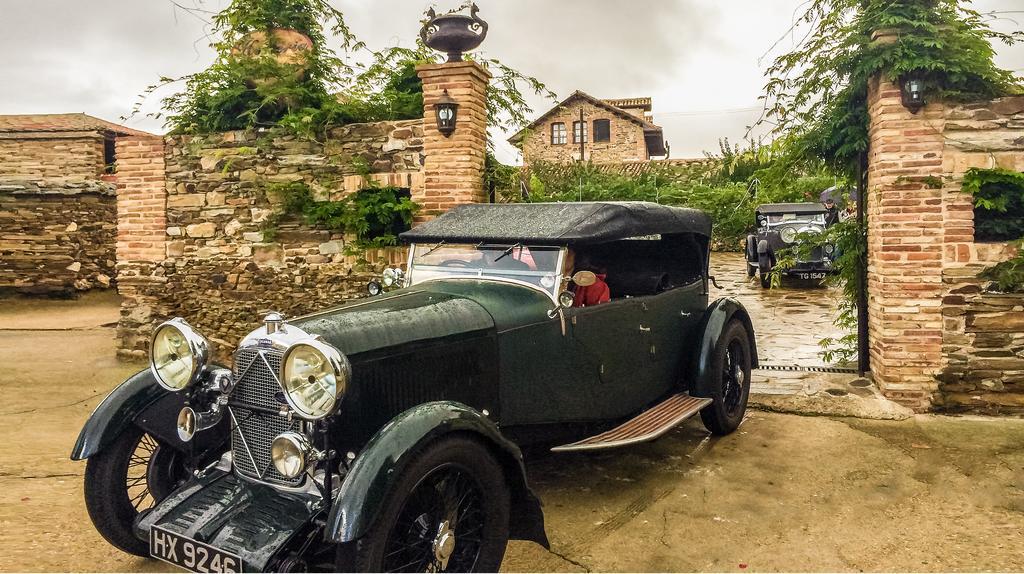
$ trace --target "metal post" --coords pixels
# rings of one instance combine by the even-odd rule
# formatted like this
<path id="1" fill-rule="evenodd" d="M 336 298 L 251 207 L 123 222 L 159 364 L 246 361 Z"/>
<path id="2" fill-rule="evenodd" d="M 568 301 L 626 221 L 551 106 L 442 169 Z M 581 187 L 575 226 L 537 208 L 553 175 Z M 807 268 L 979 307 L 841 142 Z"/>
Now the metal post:
<path id="1" fill-rule="evenodd" d="M 579 113 L 579 134 L 580 142 L 579 140 L 580 150 L 580 161 L 583 162 L 584 160 L 585 148 L 585 139 L 584 135 L 585 133 L 584 118 L 584 111 L 581 106 Z"/>
<path id="2" fill-rule="evenodd" d="M 857 228 L 865 244 L 863 253 L 858 257 L 857 280 L 857 326 L 858 348 L 858 373 L 861 378 L 870 370 L 868 328 L 867 268 L 868 264 L 867 243 L 866 211 L 867 177 L 867 152 L 859 155 L 856 173 L 857 177 Z"/>

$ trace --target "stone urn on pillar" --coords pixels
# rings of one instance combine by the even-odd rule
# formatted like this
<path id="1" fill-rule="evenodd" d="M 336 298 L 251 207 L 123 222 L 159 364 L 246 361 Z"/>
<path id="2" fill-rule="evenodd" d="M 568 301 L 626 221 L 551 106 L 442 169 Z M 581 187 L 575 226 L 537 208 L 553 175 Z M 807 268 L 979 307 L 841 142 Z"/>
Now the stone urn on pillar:
<path id="1" fill-rule="evenodd" d="M 445 14 L 438 16 L 432 7 L 426 14 L 427 18 L 420 32 L 420 37 L 425 45 L 435 50 L 446 53 L 448 57 L 447 62 L 463 62 L 463 53 L 476 49 L 486 37 L 489 25 L 477 15 L 479 11 L 477 5 L 471 4 L 471 15 L 455 14 Z"/>

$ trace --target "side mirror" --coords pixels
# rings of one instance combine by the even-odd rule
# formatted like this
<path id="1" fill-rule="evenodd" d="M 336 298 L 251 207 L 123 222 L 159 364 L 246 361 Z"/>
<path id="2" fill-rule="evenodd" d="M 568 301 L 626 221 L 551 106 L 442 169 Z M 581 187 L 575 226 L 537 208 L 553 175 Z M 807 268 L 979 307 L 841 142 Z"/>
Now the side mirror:
<path id="1" fill-rule="evenodd" d="M 572 282 L 581 287 L 588 287 L 595 284 L 597 282 L 597 278 L 596 274 L 590 271 L 583 270 L 575 273 L 572 277 Z"/>
<path id="2" fill-rule="evenodd" d="M 574 303 L 575 297 L 574 293 L 570 291 L 562 291 L 558 297 L 558 304 L 555 308 L 548 311 L 548 318 L 555 318 L 561 310 L 572 307 Z"/>

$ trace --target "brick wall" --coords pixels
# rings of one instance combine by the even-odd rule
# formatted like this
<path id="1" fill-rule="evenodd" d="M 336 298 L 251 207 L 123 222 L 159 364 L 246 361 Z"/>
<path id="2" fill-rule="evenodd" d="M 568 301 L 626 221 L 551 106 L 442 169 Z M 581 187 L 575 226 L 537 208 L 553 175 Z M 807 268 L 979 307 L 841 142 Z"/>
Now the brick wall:
<path id="1" fill-rule="evenodd" d="M 869 104 L 871 118 L 867 204 L 869 269 L 868 275 L 870 348 L 872 371 L 876 382 L 888 397 L 917 409 L 926 408 L 936 388 L 935 378 L 942 360 L 941 272 L 945 229 L 944 224 L 943 190 L 930 179 L 941 173 L 944 119 L 941 106 L 931 105 L 914 116 L 901 105 L 899 89 L 892 84 L 875 80 L 870 87 Z"/>
<path id="2" fill-rule="evenodd" d="M 422 195 L 413 194 L 413 199 L 423 207 L 417 221 L 423 221 L 460 204 L 486 202 L 488 197 L 483 183 L 487 136 L 486 90 L 491 75 L 474 61 L 417 66 L 417 72 L 423 83 L 424 99 L 424 186 Z M 449 96 L 459 103 L 455 132 L 446 138 L 436 129 L 435 106 L 446 90 Z"/>
<path id="3" fill-rule="evenodd" d="M 98 179 L 104 171 L 104 138 L 97 132 L 70 132 L 45 134 L 33 133 L 4 133 L 0 139 L 0 181 L 47 181 L 52 183 Z"/>
<path id="4" fill-rule="evenodd" d="M 75 183 L 38 183 L 0 181 L 0 292 L 10 292 L 66 296 L 87 289 L 109 287 L 114 273 L 115 200 L 113 186 L 99 181 L 86 181 Z"/>
<path id="5" fill-rule="evenodd" d="M 579 158 L 579 143 L 573 143 L 573 122 L 578 122 L 581 108 L 588 127 L 588 140 L 585 146 L 586 158 L 595 163 L 611 163 L 648 160 L 643 127 L 585 101 L 577 100 L 570 102 L 526 134 L 523 141 L 523 151 L 524 163 L 539 160 L 566 164 Z M 598 119 L 610 119 L 610 142 L 593 142 L 593 121 Z M 551 124 L 559 122 L 564 123 L 567 131 L 567 143 L 563 145 L 551 145 Z"/>
<path id="6" fill-rule="evenodd" d="M 1008 257 L 1014 252 L 1005 244 L 975 244 L 972 198 L 961 190 L 963 175 L 971 167 L 1000 167 L 1024 171 L 1024 97 L 961 105 L 932 102 L 916 115 L 902 107 L 898 86 L 876 78 L 868 89 L 871 120 L 867 205 L 869 233 L 869 327 L 872 373 L 885 395 L 919 411 L 930 408 L 987 410 L 1020 409 L 1024 404 L 1024 337 L 1019 334 L 1024 322 L 1024 296 L 993 293 L 976 275 L 985 267 Z"/>

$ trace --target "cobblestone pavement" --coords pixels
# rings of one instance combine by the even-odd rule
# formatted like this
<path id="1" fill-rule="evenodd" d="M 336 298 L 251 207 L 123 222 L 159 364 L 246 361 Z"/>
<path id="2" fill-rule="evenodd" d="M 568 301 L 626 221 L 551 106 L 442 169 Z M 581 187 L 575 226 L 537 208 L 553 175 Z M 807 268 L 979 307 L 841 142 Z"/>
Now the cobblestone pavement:
<path id="1" fill-rule="evenodd" d="M 756 279 L 748 279 L 745 271 L 743 254 L 739 253 L 717 253 L 712 253 L 711 272 L 722 289 L 711 288 L 710 300 L 725 296 L 734 297 L 744 304 L 751 316 L 757 338 L 759 357 L 763 363 L 777 365 L 823 366 L 818 342 L 825 337 L 840 337 L 843 333 L 832 324 L 840 294 L 838 290 L 821 287 L 816 283 L 784 278 L 782 288 L 764 290 Z"/>
<path id="2" fill-rule="evenodd" d="M 823 287 L 818 283 L 785 278 L 781 288 L 763 289 L 758 280 L 746 277 L 743 255 L 738 253 L 712 253 L 711 270 L 721 288 L 711 288 L 710 299 L 727 296 L 738 298 L 750 313 L 756 336 L 760 363 L 766 367 L 789 367 L 795 370 L 763 369 L 755 371 L 752 376 L 750 404 L 756 407 L 781 412 L 900 420 L 910 416 L 910 411 L 884 398 L 869 378 L 860 378 L 850 373 L 831 373 L 807 370 L 806 367 L 836 367 L 823 362 L 819 341 L 825 337 L 838 338 L 845 333 L 833 325 L 840 293 L 837 289 Z"/>
<path id="3" fill-rule="evenodd" d="M 1024 450 L 1024 421 L 921 416 L 898 422 L 797 416 L 751 411 L 740 430 L 726 437 L 710 437 L 698 420 L 691 420 L 654 442 L 613 451 L 560 455 L 530 454 L 527 473 L 544 506 L 551 551 L 527 542 L 511 542 L 501 570 L 505 571 L 1024 571 Z M 113 357 L 117 299 L 109 295 L 89 296 L 76 302 L 0 300 L 0 435 L 0 571 L 72 571 L 175 572 L 168 564 L 125 555 L 102 540 L 89 521 L 82 496 L 84 464 L 67 459 L 76 435 L 94 407 L 113 386 L 145 365 L 118 363 Z"/>

